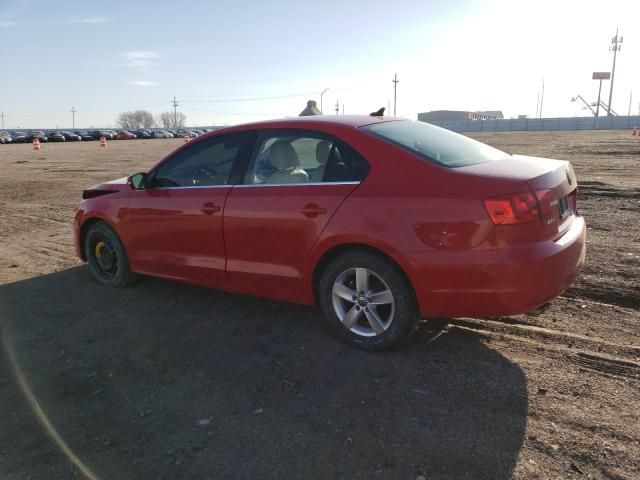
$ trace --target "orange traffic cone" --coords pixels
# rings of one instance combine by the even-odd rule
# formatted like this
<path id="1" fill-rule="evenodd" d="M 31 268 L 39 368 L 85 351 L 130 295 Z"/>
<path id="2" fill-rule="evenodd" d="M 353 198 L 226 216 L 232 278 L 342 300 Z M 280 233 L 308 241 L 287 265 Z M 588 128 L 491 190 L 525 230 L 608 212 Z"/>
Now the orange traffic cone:
<path id="1" fill-rule="evenodd" d="M 105 147 L 107 146 L 107 142 L 105 137 L 103 136 L 101 136 L 100 139 L 100 147 Z"/>
<path id="2" fill-rule="evenodd" d="M 187 143 L 189 140 L 189 136 L 190 135 L 186 134 L 184 136 L 184 143 Z"/>
<path id="3" fill-rule="evenodd" d="M 33 146 L 34 150 L 40 151 L 41 149 L 40 142 L 38 138 L 34 138 L 33 141 Z"/>

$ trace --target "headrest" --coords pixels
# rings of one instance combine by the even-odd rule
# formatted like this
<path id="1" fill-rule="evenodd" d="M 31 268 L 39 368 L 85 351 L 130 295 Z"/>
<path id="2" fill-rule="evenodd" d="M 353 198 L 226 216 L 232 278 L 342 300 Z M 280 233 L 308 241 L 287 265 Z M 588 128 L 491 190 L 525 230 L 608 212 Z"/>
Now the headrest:
<path id="1" fill-rule="evenodd" d="M 323 140 L 317 143 L 316 150 L 316 160 L 318 163 L 323 165 L 326 164 L 329 157 L 330 151 L 332 145 L 330 141 L 326 140 Z"/>
<path id="2" fill-rule="evenodd" d="M 296 152 L 290 143 L 283 140 L 278 140 L 271 145 L 269 153 L 271 163 L 273 167 L 280 169 L 289 169 L 300 165 L 300 163 Z"/>

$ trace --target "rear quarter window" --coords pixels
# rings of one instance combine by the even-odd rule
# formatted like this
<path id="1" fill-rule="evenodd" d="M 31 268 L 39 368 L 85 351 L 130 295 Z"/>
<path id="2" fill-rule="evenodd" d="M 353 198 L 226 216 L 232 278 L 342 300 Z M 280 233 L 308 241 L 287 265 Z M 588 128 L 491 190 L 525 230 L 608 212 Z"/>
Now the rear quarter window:
<path id="1" fill-rule="evenodd" d="M 363 126 L 361 129 L 375 136 L 388 141 L 428 161 L 442 166 L 451 168 L 467 166 L 502 159 L 510 155 L 493 147 L 454 132 L 424 122 L 405 120 L 401 121 L 392 121 Z"/>

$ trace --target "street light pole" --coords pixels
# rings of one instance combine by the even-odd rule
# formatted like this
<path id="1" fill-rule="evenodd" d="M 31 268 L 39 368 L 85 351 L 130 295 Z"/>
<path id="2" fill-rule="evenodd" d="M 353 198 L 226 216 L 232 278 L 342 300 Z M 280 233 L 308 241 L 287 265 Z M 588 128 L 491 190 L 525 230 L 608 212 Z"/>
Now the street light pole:
<path id="1" fill-rule="evenodd" d="M 397 94 L 397 82 L 398 84 L 399 80 L 397 80 L 397 72 L 394 76 L 394 78 L 392 81 L 394 85 L 394 116 L 396 116 L 396 112 Z"/>
<path id="2" fill-rule="evenodd" d="M 617 51 L 621 50 L 621 45 L 623 41 L 623 37 L 618 37 L 618 29 L 616 29 L 616 35 L 612 39 L 611 43 L 610 50 L 614 52 L 610 87 L 609 102 L 607 108 L 607 116 L 611 115 L 612 98 L 614 82 Z"/>
<path id="3" fill-rule="evenodd" d="M 320 93 L 321 103 L 321 109 L 320 107 L 321 115 L 323 112 L 323 96 L 329 89 L 330 88 L 326 88 Z"/>

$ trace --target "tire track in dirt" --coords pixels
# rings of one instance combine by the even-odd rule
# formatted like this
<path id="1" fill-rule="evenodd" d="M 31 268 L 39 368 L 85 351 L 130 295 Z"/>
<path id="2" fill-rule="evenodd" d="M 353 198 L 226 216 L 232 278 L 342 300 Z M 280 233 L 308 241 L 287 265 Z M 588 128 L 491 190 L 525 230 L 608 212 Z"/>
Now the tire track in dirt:
<path id="1" fill-rule="evenodd" d="M 586 197 L 593 196 L 598 197 L 621 198 L 640 198 L 640 189 L 631 188 L 629 189 L 620 189 L 609 186 L 601 182 L 583 182 L 579 184 L 579 197 Z"/>
<path id="2" fill-rule="evenodd" d="M 544 356 L 555 355 L 580 367 L 601 373 L 634 379 L 640 379 L 640 345 L 622 345 L 602 339 L 551 329 L 530 325 L 523 322 L 514 323 L 505 319 L 487 319 L 481 320 L 464 318 L 447 320 L 450 328 L 455 328 L 481 335 L 493 340 L 506 341 L 512 346 L 516 342 L 522 343 L 527 351 L 536 352 Z M 637 361 L 629 360 L 629 358 L 639 359 Z"/>

